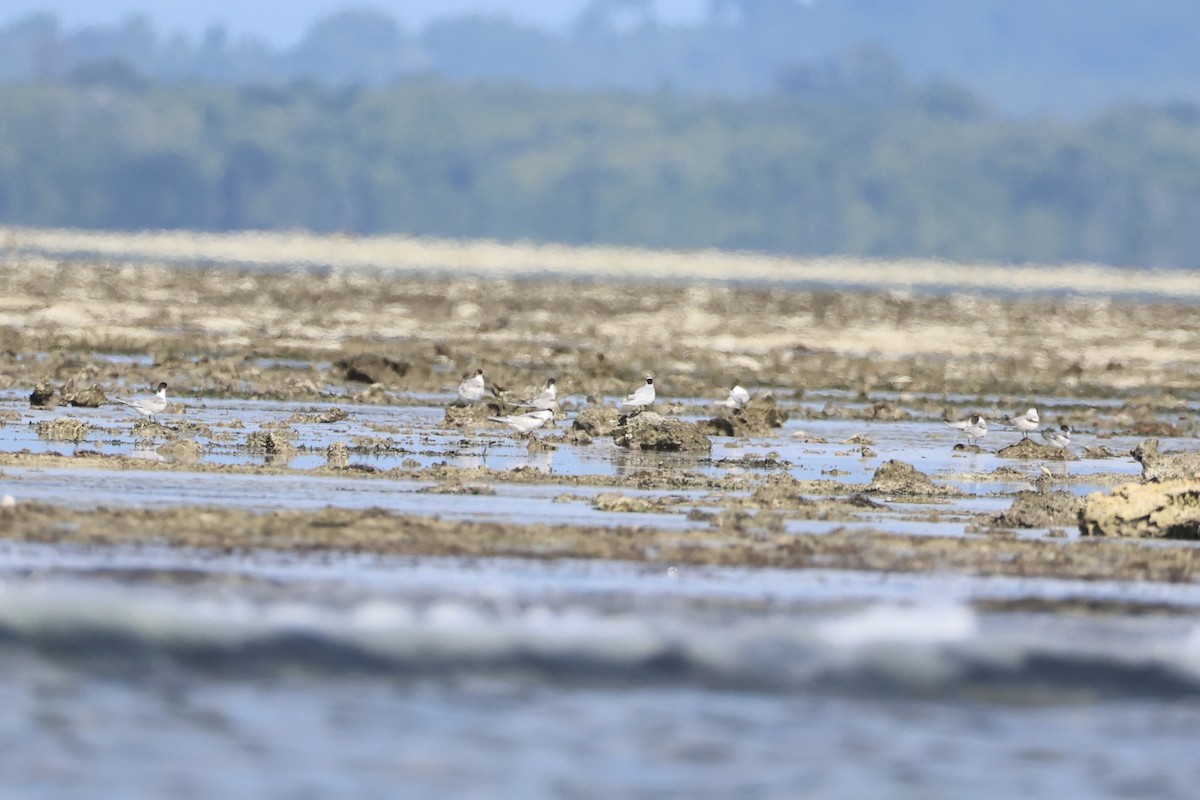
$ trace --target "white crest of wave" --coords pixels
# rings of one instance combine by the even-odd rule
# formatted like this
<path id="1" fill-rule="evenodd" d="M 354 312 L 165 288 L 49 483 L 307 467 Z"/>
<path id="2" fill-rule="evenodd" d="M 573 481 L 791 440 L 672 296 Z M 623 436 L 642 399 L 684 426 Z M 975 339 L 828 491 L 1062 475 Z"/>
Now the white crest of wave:
<path id="1" fill-rule="evenodd" d="M 682 637 L 667 626 L 629 614 L 607 614 L 591 609 L 574 607 L 556 608 L 539 605 L 498 607 L 465 601 L 447 600 L 422 605 L 391 599 L 368 599 L 342 606 L 291 600 L 262 603 L 239 598 L 182 598 L 115 587 L 101 589 L 0 587 L 0 626 L 29 635 L 56 632 L 70 636 L 79 631 L 101 631 L 131 635 L 147 641 L 223 645 L 246 643 L 284 635 L 310 635 L 360 647 L 369 652 L 401 658 L 488 658 L 518 653 L 549 657 L 574 656 L 617 662 L 631 662 L 654 657 L 674 648 Z"/>
<path id="2" fill-rule="evenodd" d="M 843 617 L 818 623 L 817 634 L 825 643 L 847 649 L 886 644 L 921 645 L 934 645 L 964 642 L 974 638 L 978 632 L 978 624 L 975 612 L 965 604 L 930 603 L 911 605 L 879 604 Z"/>
<path id="3" fill-rule="evenodd" d="M 542 656 L 578 655 L 620 661 L 643 659 L 657 655 L 664 647 L 663 638 L 653 627 L 631 615 L 604 615 L 588 609 L 571 608 L 557 609 L 536 605 L 521 609 L 507 609 L 500 613 L 491 608 L 463 602 L 443 601 L 418 610 L 389 601 L 367 601 L 350 612 L 346 632 L 370 642 L 372 648 L 397 654 L 463 658 L 483 658 L 516 650 Z"/>
<path id="4" fill-rule="evenodd" d="M 1193 626 L 1190 632 L 1183 638 L 1175 657 L 1178 668 L 1196 678 L 1200 678 L 1200 624 Z"/>

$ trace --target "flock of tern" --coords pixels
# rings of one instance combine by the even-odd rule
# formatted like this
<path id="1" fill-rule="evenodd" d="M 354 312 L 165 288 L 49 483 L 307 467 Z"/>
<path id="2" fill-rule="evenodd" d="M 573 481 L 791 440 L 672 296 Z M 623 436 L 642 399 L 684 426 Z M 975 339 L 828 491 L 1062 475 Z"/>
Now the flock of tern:
<path id="1" fill-rule="evenodd" d="M 512 404 L 514 408 L 530 410 L 509 415 L 492 416 L 487 419 L 506 425 L 523 434 L 530 434 L 553 419 L 558 407 L 556 378 L 549 378 L 541 392 L 528 400 Z M 148 397 L 131 399 L 115 398 L 116 402 L 126 405 L 154 422 L 156 416 L 167 408 L 167 384 L 160 381 L 154 394 Z M 483 399 L 486 393 L 486 383 L 483 369 L 477 369 L 459 384 L 454 405 L 469 406 Z M 653 406 L 657 396 L 653 376 L 646 376 L 645 382 L 624 398 L 621 405 L 636 412 Z M 988 434 L 988 421 L 983 415 L 974 414 L 966 419 L 944 423 L 960 432 L 971 446 Z M 999 425 L 1019 431 L 1024 439 L 1039 428 L 1041 421 L 1036 408 L 1030 408 L 1020 415 L 1007 415 L 996 421 Z M 1059 450 L 1067 450 L 1071 441 L 1071 428 L 1067 425 L 1041 429 L 1041 436 L 1047 444 Z M 739 385 L 734 385 L 726 399 L 716 404 L 721 407 L 737 410 L 744 408 L 751 399 L 750 391 Z"/>

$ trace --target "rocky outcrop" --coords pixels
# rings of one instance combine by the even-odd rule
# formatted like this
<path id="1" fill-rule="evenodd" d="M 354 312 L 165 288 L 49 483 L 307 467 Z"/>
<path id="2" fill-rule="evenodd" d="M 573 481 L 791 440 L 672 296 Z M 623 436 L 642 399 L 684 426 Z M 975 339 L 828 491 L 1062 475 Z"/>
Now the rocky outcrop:
<path id="1" fill-rule="evenodd" d="M 326 466 L 331 469 L 346 469 L 349 465 L 349 447 L 344 441 L 336 441 L 327 446 L 325 451 L 326 459 Z"/>
<path id="2" fill-rule="evenodd" d="M 75 407 L 98 408 L 110 402 L 99 384 L 94 383 L 86 387 L 64 386 L 61 392 L 63 399 L 70 405 Z"/>
<path id="3" fill-rule="evenodd" d="M 719 415 L 701 424 L 709 435 L 734 436 L 760 436 L 769 435 L 773 429 L 781 426 L 788 420 L 788 412 L 779 407 L 774 395 L 769 392 L 763 392 L 753 397 L 742 408 L 725 410 Z"/>
<path id="4" fill-rule="evenodd" d="M 1158 449 L 1159 443 L 1157 439 L 1150 437 L 1131 450 L 1129 454 L 1143 466 L 1142 477 L 1144 481 L 1155 482 L 1184 479 L 1195 479 L 1200 476 L 1200 453 L 1193 452 L 1177 453 L 1160 453 Z"/>
<path id="5" fill-rule="evenodd" d="M 468 428 L 486 426 L 490 427 L 500 424 L 489 421 L 489 417 L 502 416 L 514 413 L 512 408 L 494 397 L 488 397 L 474 404 L 461 406 L 452 404 L 446 407 L 443 422 L 446 427 L 453 428 Z"/>
<path id="6" fill-rule="evenodd" d="M 59 402 L 55 387 L 48 379 L 42 379 L 36 384 L 29 397 L 30 406 L 34 408 L 54 408 Z"/>
<path id="7" fill-rule="evenodd" d="M 291 443 L 291 439 L 296 438 L 297 434 L 293 429 L 261 430 L 250 433 L 246 440 L 246 446 L 250 453 L 264 454 L 270 457 L 284 457 L 289 458 L 295 455 L 297 448 Z"/>
<path id="8" fill-rule="evenodd" d="M 945 493 L 944 489 L 937 487 L 928 476 L 915 469 L 912 465 L 898 460 L 888 460 L 877 468 L 867 489 L 867 492 L 897 495 L 929 495 Z"/>
<path id="9" fill-rule="evenodd" d="M 70 417 L 60 417 L 55 419 L 39 421 L 35 426 L 36 433 L 41 438 L 53 441 L 83 441 L 87 436 L 91 428 L 89 424 L 83 420 Z"/>
<path id="10" fill-rule="evenodd" d="M 1074 526 L 1078 523 L 1079 513 L 1083 505 L 1083 499 L 1069 492 L 1045 492 L 1023 491 L 1017 494 L 1010 509 L 993 518 L 993 523 L 999 527 L 1008 528 L 1046 528 L 1062 526 Z"/>
<path id="11" fill-rule="evenodd" d="M 1200 539 L 1200 480 L 1171 480 L 1141 484 L 1126 484 L 1109 493 L 1094 493 L 1086 498 L 1078 522 L 1081 533 L 1086 536 L 1112 536 L 1140 538 Z"/>
<path id="12" fill-rule="evenodd" d="M 156 449 L 157 454 L 168 460 L 184 464 L 194 464 L 205 454 L 205 448 L 193 439 L 179 439 L 165 443 Z"/>
<path id="13" fill-rule="evenodd" d="M 615 443 L 619 446 L 635 450 L 674 451 L 711 451 L 711 442 L 699 424 L 666 417 L 652 411 L 647 411 L 625 417 L 612 434 Z"/>
<path id="14" fill-rule="evenodd" d="M 1016 459 L 1035 459 L 1074 460 L 1073 456 L 1066 450 L 1042 444 L 1031 439 L 1023 438 L 1017 442 L 1001 449 L 996 452 L 997 457 Z"/>
<path id="15" fill-rule="evenodd" d="M 589 405 L 578 412 L 573 420 L 572 429 L 591 437 L 606 436 L 611 434 L 618 425 L 620 414 L 618 410 L 609 406 L 595 405 Z"/>

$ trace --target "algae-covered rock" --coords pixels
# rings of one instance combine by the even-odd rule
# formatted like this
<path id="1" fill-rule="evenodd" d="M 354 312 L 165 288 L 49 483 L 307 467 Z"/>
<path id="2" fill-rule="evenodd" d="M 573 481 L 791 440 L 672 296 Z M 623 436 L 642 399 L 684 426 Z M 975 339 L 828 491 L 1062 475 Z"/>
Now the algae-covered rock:
<path id="1" fill-rule="evenodd" d="M 39 421 L 35 425 L 36 434 L 41 438 L 56 441 L 83 441 L 91 430 L 89 424 L 80 419 L 69 417 L 61 417 L 56 419 Z"/>
<path id="2" fill-rule="evenodd" d="M 93 384 L 84 388 L 73 391 L 64 397 L 70 405 L 75 407 L 98 408 L 110 403 L 100 384 Z"/>
<path id="3" fill-rule="evenodd" d="M 497 494 L 496 490 L 491 486 L 486 484 L 449 481 L 418 489 L 418 493 L 452 495 L 493 496 Z"/>
<path id="4" fill-rule="evenodd" d="M 734 436 L 761 436 L 770 434 L 774 428 L 782 426 L 788 420 L 788 412 L 779 406 L 773 394 L 769 392 L 763 392 L 751 398 L 743 407 L 725 410 L 720 415 L 702 423 L 704 430 L 711 435 Z"/>
<path id="5" fill-rule="evenodd" d="M 634 497 L 615 492 L 604 492 L 593 497 L 591 503 L 593 507 L 600 511 L 627 513 L 653 513 L 665 511 L 667 504 L 662 498 L 644 497 Z"/>
<path id="6" fill-rule="evenodd" d="M 349 465 L 349 447 L 344 441 L 338 441 L 330 444 L 326 449 L 326 466 L 332 469 L 346 469 Z"/>
<path id="7" fill-rule="evenodd" d="M 296 432 L 289 429 L 271 429 L 255 431 L 247 435 L 246 445 L 250 452 L 271 455 L 295 454 L 296 449 L 289 439 L 295 438 Z"/>
<path id="8" fill-rule="evenodd" d="M 67 404 L 76 407 L 98 408 L 109 402 L 102 388 L 94 380 L 98 370 L 93 366 L 80 370 L 73 376 L 59 389 L 59 395 Z"/>
<path id="9" fill-rule="evenodd" d="M 1059 449 L 1049 445 L 1045 445 L 1031 439 L 1023 438 L 1015 443 L 997 451 L 996 456 L 1004 458 L 1018 459 L 1063 460 L 1074 460 L 1073 456 L 1065 449 Z"/>
<path id="10" fill-rule="evenodd" d="M 656 412 L 646 411 L 626 417 L 620 425 L 612 433 L 613 438 L 618 446 L 639 450 L 672 451 L 711 451 L 711 442 L 700 425 L 662 416 Z"/>
<path id="11" fill-rule="evenodd" d="M 30 406 L 36 408 L 54 408 L 58 403 L 58 398 L 55 387 L 48 379 L 42 379 L 36 384 L 29 397 Z"/>
<path id="12" fill-rule="evenodd" d="M 1045 492 L 1023 491 L 1017 494 L 1010 509 L 996 516 L 993 521 L 996 526 L 1007 528 L 1046 528 L 1058 526 L 1071 526 L 1077 524 L 1080 510 L 1083 505 L 1083 499 L 1070 492 Z"/>
<path id="13" fill-rule="evenodd" d="M 911 465 L 897 460 L 888 460 L 877 468 L 867 489 L 868 492 L 901 495 L 924 495 L 937 494 L 943 492 L 924 474 Z"/>
<path id="14" fill-rule="evenodd" d="M 803 493 L 804 485 L 787 472 L 778 472 L 767 476 L 763 482 L 756 486 L 744 503 L 746 507 L 776 509 L 795 509 L 806 508 L 813 505 L 813 501 L 806 498 Z"/>
<path id="15" fill-rule="evenodd" d="M 1080 532 L 1086 536 L 1112 536 L 1142 538 L 1200 539 L 1200 481 L 1191 479 L 1137 484 L 1133 483 L 1122 485 L 1110 493 L 1100 492 L 1087 496 L 1078 521 Z"/>
<path id="16" fill-rule="evenodd" d="M 470 405 L 450 405 L 446 407 L 443 422 L 446 427 L 457 428 L 464 428 L 495 425 L 488 418 L 490 417 L 509 415 L 513 411 L 498 399 L 490 397 Z"/>
<path id="17" fill-rule="evenodd" d="M 1131 451 L 1130 455 L 1142 465 L 1142 477 L 1144 481 L 1155 482 L 1184 479 L 1194 479 L 1200 476 L 1200 453 L 1193 452 L 1175 453 L 1160 453 L 1158 449 L 1159 441 L 1153 437 L 1142 442 Z"/>
<path id="18" fill-rule="evenodd" d="M 611 406 L 589 405 L 578 412 L 573 421 L 572 429 L 593 437 L 610 435 L 617 427 L 621 412 Z"/>
<path id="19" fill-rule="evenodd" d="M 342 408 L 334 406 L 323 411 L 298 411 L 281 421 L 282 425 L 302 424 L 306 423 L 327 424 L 343 421 L 349 418 L 349 413 Z"/>
<path id="20" fill-rule="evenodd" d="M 72 406 L 76 407 L 97 408 L 110 403 L 100 385 L 94 383 L 88 386 L 80 388 L 72 387 L 64 387 L 62 393 L 63 399 Z"/>
<path id="21" fill-rule="evenodd" d="M 714 516 L 709 524 L 722 534 L 729 536 L 769 539 L 784 534 L 786 530 L 786 518 L 781 513 L 771 510 L 728 509 Z"/>

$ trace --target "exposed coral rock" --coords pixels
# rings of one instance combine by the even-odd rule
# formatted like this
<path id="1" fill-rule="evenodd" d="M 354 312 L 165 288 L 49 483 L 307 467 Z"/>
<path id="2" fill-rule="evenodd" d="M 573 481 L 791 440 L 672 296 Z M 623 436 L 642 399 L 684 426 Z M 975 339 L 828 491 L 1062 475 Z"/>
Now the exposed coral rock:
<path id="1" fill-rule="evenodd" d="M 573 421 L 572 426 L 574 430 L 579 431 L 593 437 L 610 435 L 617 426 L 621 413 L 616 409 L 609 406 L 589 405 L 578 412 Z"/>
<path id="2" fill-rule="evenodd" d="M 623 422 L 613 431 L 612 435 L 617 445 L 631 449 L 665 451 L 710 451 L 712 445 L 700 425 L 666 417 L 652 411 L 646 411 L 626 417 Z"/>
<path id="3" fill-rule="evenodd" d="M 346 469 L 349 465 L 349 446 L 344 442 L 338 441 L 330 444 L 326 449 L 327 467 L 334 469 Z"/>
<path id="4" fill-rule="evenodd" d="M 1163 482 L 1140 484 L 1126 484 L 1109 493 L 1095 493 L 1087 497 L 1079 518 L 1079 530 L 1086 536 L 1118 536 L 1122 537 L 1200 539 L 1200 480 L 1168 480 Z"/>
<path id="5" fill-rule="evenodd" d="M 497 494 L 496 490 L 487 484 L 456 482 L 444 482 L 436 485 L 422 488 L 417 491 L 421 493 L 432 494 L 455 495 L 492 496 Z"/>
<path id="6" fill-rule="evenodd" d="M 996 456 L 1004 458 L 1020 459 L 1063 460 L 1075 460 L 1073 456 L 1066 450 L 1042 444 L 1032 439 L 1022 439 L 997 451 Z"/>
<path id="7" fill-rule="evenodd" d="M 944 490 L 933 484 L 929 477 L 917 470 L 912 465 L 896 460 L 888 460 L 877 468 L 867 489 L 869 492 L 903 495 L 926 495 L 944 493 Z"/>
<path id="8" fill-rule="evenodd" d="M 296 452 L 295 446 L 291 444 L 290 439 L 296 436 L 295 431 L 290 430 L 261 430 L 250 433 L 247 437 L 246 445 L 250 452 L 271 455 L 290 455 Z"/>
<path id="9" fill-rule="evenodd" d="M 709 523 L 721 533 L 728 536 L 747 537 L 770 539 L 786 532 L 786 519 L 781 513 L 771 510 L 763 510 L 753 511 L 745 509 L 730 509 L 717 514 Z"/>
<path id="10" fill-rule="evenodd" d="M 70 417 L 61 417 L 56 419 L 40 421 L 36 423 L 35 428 L 38 436 L 47 440 L 64 441 L 83 441 L 91 428 L 85 421 Z"/>
<path id="11" fill-rule="evenodd" d="M 709 434 L 727 436 L 760 436 L 770 434 L 773 428 L 781 427 L 788 419 L 788 412 L 779 407 L 773 394 L 768 391 L 755 395 L 743 408 L 726 410 L 721 414 L 703 423 L 704 430 Z"/>
<path id="12" fill-rule="evenodd" d="M 802 495 L 803 485 L 791 475 L 786 473 L 774 473 L 766 478 L 763 483 L 754 490 L 749 498 L 755 507 L 764 508 L 796 508 L 811 505 L 810 501 Z"/>
<path id="13" fill-rule="evenodd" d="M 202 457 L 205 451 L 203 446 L 191 439 L 180 439 L 165 443 L 157 448 L 156 452 L 160 455 L 169 460 L 185 464 L 194 464 Z"/>
<path id="14" fill-rule="evenodd" d="M 1130 455 L 1143 466 L 1142 478 L 1146 481 L 1157 482 L 1180 479 L 1193 479 L 1200 475 L 1200 453 L 1193 452 L 1177 453 L 1160 453 L 1158 449 L 1159 441 L 1153 437 L 1142 442 L 1131 451 Z"/>
<path id="15" fill-rule="evenodd" d="M 37 408 L 54 408 L 58 403 L 58 399 L 55 388 L 48 379 L 43 379 L 38 381 L 31 393 L 29 398 L 30 406 Z"/>
<path id="16" fill-rule="evenodd" d="M 649 513 L 662 512 L 671 506 L 665 498 L 657 497 L 633 497 L 616 492 L 605 492 L 592 497 L 591 505 L 599 511 L 629 513 Z"/>
<path id="17" fill-rule="evenodd" d="M 450 405 L 446 407 L 443 422 L 446 427 L 461 428 L 484 426 L 492 426 L 498 424 L 489 421 L 489 417 L 506 415 L 512 413 L 512 409 L 494 397 L 490 397 L 473 404 L 464 406 Z"/>
<path id="18" fill-rule="evenodd" d="M 98 384 L 93 383 L 89 386 L 78 389 L 69 386 L 63 388 L 61 393 L 64 400 L 72 406 L 77 407 L 97 408 L 110 402 L 102 389 Z"/>
<path id="19" fill-rule="evenodd" d="M 992 521 L 998 526 L 1008 528 L 1047 528 L 1057 526 L 1074 526 L 1078 521 L 1079 512 L 1083 505 L 1083 499 L 1069 492 L 1044 492 L 1022 491 L 1017 494 L 1010 509 L 996 516 Z"/>
<path id="20" fill-rule="evenodd" d="M 310 423 L 327 424 L 343 421 L 349 418 L 349 413 L 339 407 L 335 406 L 320 412 L 295 412 L 281 422 L 286 425 Z"/>

